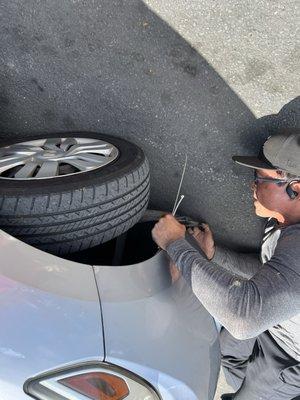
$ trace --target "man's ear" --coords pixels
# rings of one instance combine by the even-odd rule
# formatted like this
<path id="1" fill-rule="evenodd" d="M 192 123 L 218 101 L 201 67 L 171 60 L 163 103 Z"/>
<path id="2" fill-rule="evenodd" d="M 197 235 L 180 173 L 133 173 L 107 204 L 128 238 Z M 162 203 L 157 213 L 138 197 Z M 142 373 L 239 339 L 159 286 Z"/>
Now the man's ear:
<path id="1" fill-rule="evenodd" d="M 297 182 L 293 182 L 291 185 L 292 190 L 298 193 L 299 200 L 300 198 L 300 181 L 296 181 Z"/>

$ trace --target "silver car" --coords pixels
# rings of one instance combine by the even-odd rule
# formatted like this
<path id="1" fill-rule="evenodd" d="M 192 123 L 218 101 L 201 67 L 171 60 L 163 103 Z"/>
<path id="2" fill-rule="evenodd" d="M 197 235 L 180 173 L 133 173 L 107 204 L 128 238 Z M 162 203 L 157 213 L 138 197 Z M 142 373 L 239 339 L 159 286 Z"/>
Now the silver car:
<path id="1" fill-rule="evenodd" d="M 103 265 L 89 265 L 63 259 L 34 248 L 1 231 L 0 236 L 1 263 L 0 272 L 0 312 L 2 324 L 0 336 L 0 386 L 1 400 L 25 400 L 31 397 L 38 399 L 56 399 L 85 400 L 90 399 L 125 400 L 180 400 L 213 399 L 216 386 L 220 362 L 219 357 L 218 333 L 214 321 L 181 278 L 172 284 L 168 268 L 169 260 L 164 251 L 159 251 L 150 258 L 132 265 L 109 266 Z"/>
<path id="2" fill-rule="evenodd" d="M 151 231 L 155 218 L 141 219 L 148 204 L 149 186 L 149 167 L 146 159 L 137 147 L 120 139 L 81 133 L 71 137 L 31 138 L 30 142 L 9 143 L 0 150 L 0 228 L 0 316 L 1 320 L 0 341 L 0 400 L 48 399 L 59 400 L 212 400 L 215 392 L 220 364 L 218 332 L 214 321 L 182 278 L 172 282 L 169 270 L 170 261 L 166 253 L 157 249 L 151 238 Z"/>

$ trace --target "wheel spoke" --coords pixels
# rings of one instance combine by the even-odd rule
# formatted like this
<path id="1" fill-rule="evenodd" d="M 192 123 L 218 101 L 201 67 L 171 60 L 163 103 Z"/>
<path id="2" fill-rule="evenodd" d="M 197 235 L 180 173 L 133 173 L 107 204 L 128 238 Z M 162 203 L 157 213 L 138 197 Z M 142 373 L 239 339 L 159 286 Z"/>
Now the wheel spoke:
<path id="1" fill-rule="evenodd" d="M 54 177 L 58 175 L 58 173 L 59 163 L 56 161 L 46 161 L 42 163 L 40 169 L 37 174 L 36 177 L 37 178 Z"/>
<path id="2" fill-rule="evenodd" d="M 93 154 L 85 153 L 83 154 L 77 154 L 77 158 L 81 160 L 87 161 L 91 163 L 91 165 L 95 166 L 95 164 L 99 164 L 97 165 L 101 166 L 109 162 L 109 158 L 102 155 L 97 154 Z"/>
<path id="3" fill-rule="evenodd" d="M 95 168 L 95 162 L 81 160 L 76 158 L 70 158 L 63 161 L 75 167 L 81 171 L 87 171 Z"/>
<path id="4" fill-rule="evenodd" d="M 99 141 L 90 143 L 82 144 L 78 144 L 71 147 L 67 153 L 69 155 L 83 153 L 97 153 L 105 155 L 110 155 L 113 150 L 113 147 L 109 144 L 108 144 L 104 142 Z"/>
<path id="5" fill-rule="evenodd" d="M 14 156 L 23 155 L 32 155 L 38 152 L 43 150 L 42 148 L 38 147 L 24 145 L 20 145 L 16 144 L 6 148 L 1 149 L 0 152 L 0 157 L 6 156 L 9 155 L 16 155 Z"/>
<path id="6" fill-rule="evenodd" d="M 64 139 L 60 146 L 60 149 L 64 150 L 62 151 L 66 151 L 68 150 L 70 146 L 77 145 L 78 142 L 77 141 L 75 138 L 70 138 L 72 137 Z"/>
<path id="7" fill-rule="evenodd" d="M 49 150 L 56 150 L 58 149 L 58 145 L 61 143 L 61 139 L 59 138 L 48 138 L 43 145 L 43 148 Z"/>
<path id="8" fill-rule="evenodd" d="M 38 166 L 38 163 L 34 162 L 29 162 L 26 164 L 16 173 L 14 177 L 17 178 L 25 178 L 32 177 L 35 171 Z"/>
<path id="9" fill-rule="evenodd" d="M 8 170 L 13 168 L 16 166 L 24 164 L 28 158 L 28 156 L 20 155 L 11 155 L 13 156 L 2 157 L 4 158 L 0 159 L 0 173 L 1 173 Z"/>

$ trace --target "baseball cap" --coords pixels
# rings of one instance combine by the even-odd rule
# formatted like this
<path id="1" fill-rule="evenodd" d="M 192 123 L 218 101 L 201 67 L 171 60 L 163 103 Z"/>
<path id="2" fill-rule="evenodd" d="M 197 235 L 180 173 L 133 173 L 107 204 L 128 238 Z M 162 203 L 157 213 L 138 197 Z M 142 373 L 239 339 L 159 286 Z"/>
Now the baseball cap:
<path id="1" fill-rule="evenodd" d="M 264 144 L 258 156 L 233 156 L 232 159 L 237 163 L 255 169 L 263 169 L 282 170 L 295 175 L 300 176 L 300 130 L 295 128 L 296 129 L 287 129 L 275 135 L 268 138 Z"/>

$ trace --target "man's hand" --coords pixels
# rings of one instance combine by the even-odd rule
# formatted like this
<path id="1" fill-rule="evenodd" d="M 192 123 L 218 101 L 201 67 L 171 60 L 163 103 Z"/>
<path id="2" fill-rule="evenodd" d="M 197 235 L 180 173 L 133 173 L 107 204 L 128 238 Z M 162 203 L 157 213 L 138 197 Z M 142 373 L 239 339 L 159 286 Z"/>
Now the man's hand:
<path id="1" fill-rule="evenodd" d="M 211 260 L 213 257 L 215 252 L 215 248 L 213 236 L 211 231 L 208 225 L 206 224 L 202 224 L 203 230 L 201 230 L 197 227 L 188 229 L 188 233 L 192 235 L 195 239 L 201 249 L 205 254 L 208 260 Z"/>
<path id="2" fill-rule="evenodd" d="M 180 224 L 173 215 L 169 214 L 163 217 L 157 222 L 152 230 L 152 237 L 159 247 L 165 250 L 168 245 L 172 242 L 180 238 L 184 238 L 186 229 L 184 225 Z"/>

